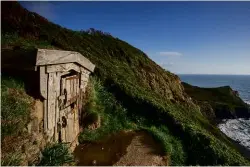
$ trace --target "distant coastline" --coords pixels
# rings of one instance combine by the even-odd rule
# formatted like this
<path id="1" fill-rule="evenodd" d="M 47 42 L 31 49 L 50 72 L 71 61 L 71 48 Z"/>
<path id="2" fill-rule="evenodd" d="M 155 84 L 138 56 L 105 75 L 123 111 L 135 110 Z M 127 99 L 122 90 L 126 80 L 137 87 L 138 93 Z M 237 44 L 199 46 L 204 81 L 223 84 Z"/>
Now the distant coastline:
<path id="1" fill-rule="evenodd" d="M 204 75 L 217 76 L 250 76 L 250 74 L 179 74 L 177 73 L 175 74 L 179 76 L 180 75 Z"/>
<path id="2" fill-rule="evenodd" d="M 234 75 L 216 74 L 178 74 L 178 75 L 183 82 L 186 82 L 194 86 L 210 88 L 212 88 L 224 86 L 229 86 L 234 90 L 238 91 L 242 100 L 246 103 L 250 105 L 250 75 L 238 75 L 232 74 Z M 246 143 L 250 140 L 247 136 L 249 135 L 249 131 L 245 131 L 244 129 L 246 129 L 249 122 L 249 118 L 244 119 L 243 118 L 239 119 L 225 119 L 219 124 L 218 128 L 234 143 L 237 148 L 243 155 L 249 159 L 250 159 L 250 147 L 248 143 Z"/>
<path id="3" fill-rule="evenodd" d="M 210 88 L 225 86 L 230 86 L 233 90 L 238 91 L 240 96 L 243 101 L 249 104 L 250 102 L 250 75 L 228 75 L 210 74 L 180 74 L 178 75 L 182 81 L 192 85 L 195 86 L 201 87 Z"/>

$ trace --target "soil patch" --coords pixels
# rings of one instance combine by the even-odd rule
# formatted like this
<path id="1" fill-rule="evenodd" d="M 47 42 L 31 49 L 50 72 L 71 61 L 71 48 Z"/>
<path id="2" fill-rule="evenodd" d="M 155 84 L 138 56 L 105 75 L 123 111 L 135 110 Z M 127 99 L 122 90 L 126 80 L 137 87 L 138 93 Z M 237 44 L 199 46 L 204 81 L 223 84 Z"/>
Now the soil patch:
<path id="1" fill-rule="evenodd" d="M 143 131 L 136 131 L 138 132 L 130 131 L 123 131 L 116 134 L 110 136 L 100 141 L 93 143 L 88 143 L 82 144 L 76 147 L 74 154 L 78 165 L 83 166 L 88 166 L 92 165 L 107 166 L 116 165 L 120 166 L 127 165 L 125 166 L 134 165 L 167 165 L 167 160 L 162 156 L 162 151 L 159 144 L 156 143 L 150 135 Z"/>

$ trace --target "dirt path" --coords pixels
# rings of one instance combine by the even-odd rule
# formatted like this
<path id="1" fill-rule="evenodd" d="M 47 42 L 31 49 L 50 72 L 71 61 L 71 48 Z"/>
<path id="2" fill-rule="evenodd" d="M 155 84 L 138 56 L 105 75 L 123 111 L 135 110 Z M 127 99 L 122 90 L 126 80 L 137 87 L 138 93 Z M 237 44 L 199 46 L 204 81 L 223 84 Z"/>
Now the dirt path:
<path id="1" fill-rule="evenodd" d="M 121 132 L 111 136 L 99 142 L 79 145 L 75 151 L 75 156 L 78 162 L 78 165 L 84 166 L 91 165 L 99 165 L 103 166 L 108 165 L 122 166 L 127 165 L 125 166 L 155 165 L 153 166 L 160 165 L 168 165 L 166 160 L 161 155 L 162 152 L 159 145 L 155 142 L 151 136 L 145 132 L 141 131 L 137 132 L 128 131 L 130 132 Z"/>

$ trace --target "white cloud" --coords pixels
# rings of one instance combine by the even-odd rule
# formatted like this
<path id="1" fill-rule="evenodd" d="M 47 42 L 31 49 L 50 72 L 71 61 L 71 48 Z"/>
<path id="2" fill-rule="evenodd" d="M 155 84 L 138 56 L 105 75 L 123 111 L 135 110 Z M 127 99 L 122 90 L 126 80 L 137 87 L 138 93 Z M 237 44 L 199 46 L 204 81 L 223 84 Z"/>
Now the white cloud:
<path id="1" fill-rule="evenodd" d="M 172 62 L 169 62 L 165 63 L 160 63 L 158 64 L 162 67 L 169 67 L 174 65 L 174 63 Z"/>
<path id="2" fill-rule="evenodd" d="M 170 56 L 168 57 L 172 56 L 174 57 L 181 56 L 182 56 L 182 53 L 177 52 L 173 52 L 165 51 L 163 52 L 159 52 L 158 54 L 162 56 Z"/>

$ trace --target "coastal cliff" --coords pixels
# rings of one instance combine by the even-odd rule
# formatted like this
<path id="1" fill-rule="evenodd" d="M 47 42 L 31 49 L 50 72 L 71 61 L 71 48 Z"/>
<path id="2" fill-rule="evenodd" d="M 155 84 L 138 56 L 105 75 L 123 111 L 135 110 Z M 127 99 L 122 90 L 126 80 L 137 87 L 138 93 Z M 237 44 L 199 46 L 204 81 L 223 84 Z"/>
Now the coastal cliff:
<path id="1" fill-rule="evenodd" d="M 220 108 L 225 106 L 219 103 L 223 101 L 224 96 L 215 100 L 217 109 L 215 113 L 212 109 L 210 114 L 204 114 L 203 110 L 195 103 L 195 96 L 191 96 L 185 85 L 183 86 L 178 76 L 162 68 L 149 58 L 145 53 L 129 44 L 109 34 L 94 29 L 90 29 L 86 31 L 73 31 L 55 24 L 40 16 L 23 8 L 18 2 L 2 2 L 2 42 L 1 44 L 2 48 L 10 48 L 14 49 L 25 48 L 43 48 L 75 51 L 79 52 L 96 65 L 89 87 L 91 96 L 87 98 L 86 103 L 85 112 L 93 115 L 104 123 L 96 131 L 86 130 L 79 136 L 80 142 L 92 142 L 96 140 L 100 140 L 105 136 L 116 133 L 123 130 L 147 130 L 160 144 L 171 165 L 249 165 L 249 162 L 239 151 L 219 130 L 213 123 L 209 122 L 210 119 L 219 118 L 225 117 Z M 242 106 L 240 99 L 232 95 L 233 105 L 235 112 L 227 112 L 225 115 L 229 117 L 242 115 L 241 110 L 237 109 Z M 215 104 L 209 101 L 208 106 Z M 5 106 L 12 105 L 9 101 Z M 231 90 L 227 86 L 225 90 Z M 219 92 L 213 92 L 217 96 Z M 4 120 L 7 122 L 12 120 Z"/>
<path id="2" fill-rule="evenodd" d="M 250 109 L 249 105 L 244 102 L 239 96 L 238 92 L 233 90 L 231 87 L 227 86 L 220 87 L 214 88 L 203 88 L 195 86 L 193 86 L 184 82 L 181 83 L 184 87 L 185 91 L 193 100 L 198 105 L 199 105 L 204 116 L 205 116 L 210 120 L 214 122 L 221 122 L 222 119 L 246 118 L 250 118 Z"/>

